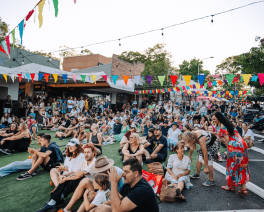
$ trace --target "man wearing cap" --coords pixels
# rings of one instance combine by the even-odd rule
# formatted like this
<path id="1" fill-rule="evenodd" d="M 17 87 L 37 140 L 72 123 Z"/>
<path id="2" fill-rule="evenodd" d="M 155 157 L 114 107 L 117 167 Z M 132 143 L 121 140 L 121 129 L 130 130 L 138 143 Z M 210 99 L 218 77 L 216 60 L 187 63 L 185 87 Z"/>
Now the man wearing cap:
<path id="1" fill-rule="evenodd" d="M 154 133 L 155 137 L 150 140 L 149 142 L 144 145 L 145 150 L 146 162 L 147 164 L 155 162 L 161 162 L 166 160 L 167 156 L 167 141 L 166 137 L 162 135 L 161 128 L 160 126 L 154 126 Z"/>
<path id="2" fill-rule="evenodd" d="M 109 175 L 110 168 L 113 168 L 120 177 L 120 179 L 117 186 L 118 190 L 119 191 L 120 191 L 124 183 L 124 178 L 122 177 L 123 173 L 123 170 L 118 167 L 114 166 L 114 160 L 110 159 L 109 159 L 105 156 L 99 156 L 92 165 L 90 169 L 90 172 L 94 174 L 99 173 L 103 173 L 107 175 Z M 83 195 L 86 189 L 90 189 L 91 191 L 95 191 L 94 190 L 93 186 L 92 187 L 89 185 L 93 185 L 93 183 L 91 180 L 92 179 L 85 178 L 83 179 L 82 179 L 78 186 L 75 190 L 73 195 L 70 201 L 67 206 L 63 209 L 59 210 L 59 212 L 66 212 L 71 210 L 74 205 Z M 111 189 L 111 184 L 109 189 L 110 191 Z"/>
<path id="3" fill-rule="evenodd" d="M 75 172 L 70 172 L 66 175 L 62 177 L 61 177 L 59 186 L 57 188 L 51 195 L 50 201 L 46 204 L 44 206 L 40 211 L 48 211 L 51 209 L 56 209 L 56 204 L 58 205 L 61 203 L 63 203 L 63 199 L 67 197 L 70 193 L 75 191 L 81 181 L 86 177 L 88 178 L 91 172 L 91 167 L 95 162 L 96 150 L 94 146 L 92 144 L 88 143 L 83 146 L 85 159 L 79 166 Z M 94 190 L 93 185 L 91 180 L 90 182 L 87 186 L 88 189 Z"/>
<path id="4" fill-rule="evenodd" d="M 116 122 L 113 126 L 113 134 L 116 135 L 120 134 L 121 132 L 122 126 L 123 126 L 120 122 L 120 118 L 117 118 L 115 122 Z"/>

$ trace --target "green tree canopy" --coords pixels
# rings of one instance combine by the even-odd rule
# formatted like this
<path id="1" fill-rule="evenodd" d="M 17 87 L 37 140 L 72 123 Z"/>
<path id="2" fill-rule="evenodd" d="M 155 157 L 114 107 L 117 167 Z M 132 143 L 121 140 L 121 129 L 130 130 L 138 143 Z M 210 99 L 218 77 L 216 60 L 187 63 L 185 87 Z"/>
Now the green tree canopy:
<path id="1" fill-rule="evenodd" d="M 5 38 L 9 30 L 9 26 L 6 22 L 2 22 L 2 18 L 0 16 L 0 42 L 2 42 Z"/>
<path id="2" fill-rule="evenodd" d="M 210 71 L 206 70 L 204 70 L 203 65 L 203 61 L 202 61 L 199 59 L 194 58 L 189 61 L 185 60 L 181 63 L 183 64 L 179 64 L 179 73 L 182 75 L 198 75 L 198 64 L 199 66 L 199 74 L 203 74 L 208 75 L 210 74 Z"/>

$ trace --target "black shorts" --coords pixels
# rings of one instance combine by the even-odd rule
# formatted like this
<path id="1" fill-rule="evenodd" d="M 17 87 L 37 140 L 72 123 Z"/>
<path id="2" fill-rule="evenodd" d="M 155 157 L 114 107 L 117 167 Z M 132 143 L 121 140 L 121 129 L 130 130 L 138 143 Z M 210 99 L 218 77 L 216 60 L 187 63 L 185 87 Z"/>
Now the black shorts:
<path id="1" fill-rule="evenodd" d="M 53 160 L 50 158 L 49 162 L 45 165 L 43 162 L 40 166 L 46 171 L 51 172 L 49 171 L 53 168 L 55 168 L 55 164 Z"/>
<path id="2" fill-rule="evenodd" d="M 154 159 L 156 163 L 157 162 L 161 162 L 166 160 L 167 159 L 167 155 L 158 153 L 155 154 L 157 154 L 157 158 Z M 147 151 L 151 154 L 152 154 L 153 150 L 148 148 L 146 148 Z"/>

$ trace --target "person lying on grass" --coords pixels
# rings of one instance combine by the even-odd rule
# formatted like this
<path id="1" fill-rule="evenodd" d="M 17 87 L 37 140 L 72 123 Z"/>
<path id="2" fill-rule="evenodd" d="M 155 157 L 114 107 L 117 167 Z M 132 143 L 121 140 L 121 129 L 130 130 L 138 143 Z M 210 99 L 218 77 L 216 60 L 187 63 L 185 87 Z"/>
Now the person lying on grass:
<path id="1" fill-rule="evenodd" d="M 63 157 L 58 145 L 54 142 L 50 143 L 51 139 L 51 135 L 42 135 L 41 142 L 41 146 L 42 146 L 40 150 L 36 150 L 28 147 L 28 152 L 33 155 L 32 158 L 32 164 L 31 169 L 26 172 L 17 178 L 18 182 L 19 181 L 31 178 L 31 177 L 36 175 L 36 169 L 40 166 L 46 171 L 50 172 L 50 170 L 61 163 L 65 162 L 64 161 Z"/>

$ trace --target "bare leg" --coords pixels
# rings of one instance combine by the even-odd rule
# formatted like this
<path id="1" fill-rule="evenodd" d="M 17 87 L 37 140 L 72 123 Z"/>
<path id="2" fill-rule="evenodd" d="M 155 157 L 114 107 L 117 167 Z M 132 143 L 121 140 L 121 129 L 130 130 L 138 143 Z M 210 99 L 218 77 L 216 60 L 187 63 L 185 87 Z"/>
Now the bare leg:
<path id="1" fill-rule="evenodd" d="M 202 163 L 197 160 L 196 172 L 199 176 L 201 170 L 202 164 Z"/>
<path id="2" fill-rule="evenodd" d="M 50 172 L 50 176 L 53 183 L 54 183 L 55 187 L 58 187 L 59 183 L 59 177 L 58 179 L 59 174 L 56 168 L 52 168 Z"/>
<path id="3" fill-rule="evenodd" d="M 32 168 L 36 162 L 38 158 L 39 157 L 35 154 L 33 154 L 32 159 Z"/>
<path id="4" fill-rule="evenodd" d="M 102 205 L 100 205 L 96 208 L 95 212 L 112 212 L 111 206 L 100 204 Z"/>
<path id="5" fill-rule="evenodd" d="M 214 180 L 213 175 L 214 172 L 213 165 L 209 166 L 208 165 L 209 173 L 209 180 L 212 181 Z"/>
<path id="6" fill-rule="evenodd" d="M 85 189 L 89 189 L 88 188 L 93 191 L 94 191 L 93 182 L 87 178 L 84 178 L 79 184 L 74 193 L 70 201 L 66 207 L 64 208 L 69 211 L 70 210 L 71 210 L 75 203 L 83 196 Z"/>
<path id="7" fill-rule="evenodd" d="M 45 158 L 41 157 L 38 157 L 38 158 L 34 165 L 33 164 L 31 168 L 28 172 L 29 174 L 33 174 L 31 173 L 38 168 L 44 161 L 45 163 Z"/>
<path id="8" fill-rule="evenodd" d="M 72 133 L 71 129 L 70 131 L 66 132 L 64 136 L 67 137 L 69 137 Z"/>
<path id="9" fill-rule="evenodd" d="M 141 165 L 142 163 L 142 155 L 140 155 L 136 156 L 136 157 Z"/>
<path id="10" fill-rule="evenodd" d="M 36 127 L 33 126 L 32 129 L 34 139 L 36 139 Z"/>
<path id="11" fill-rule="evenodd" d="M 86 212 L 84 205 L 84 204 L 83 202 L 77 211 L 78 212 Z"/>
<path id="12" fill-rule="evenodd" d="M 97 156 L 100 155 L 101 155 L 101 151 L 97 148 L 96 149 Z"/>
<path id="13" fill-rule="evenodd" d="M 104 133 L 108 131 L 109 130 L 109 126 L 105 126 L 102 131 L 101 134 L 104 135 Z"/>
<path id="14" fill-rule="evenodd" d="M 55 135 L 55 137 L 61 137 L 63 133 L 61 132 L 56 132 Z"/>

